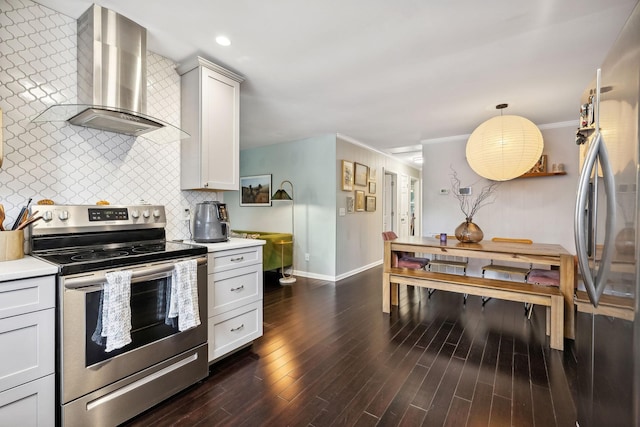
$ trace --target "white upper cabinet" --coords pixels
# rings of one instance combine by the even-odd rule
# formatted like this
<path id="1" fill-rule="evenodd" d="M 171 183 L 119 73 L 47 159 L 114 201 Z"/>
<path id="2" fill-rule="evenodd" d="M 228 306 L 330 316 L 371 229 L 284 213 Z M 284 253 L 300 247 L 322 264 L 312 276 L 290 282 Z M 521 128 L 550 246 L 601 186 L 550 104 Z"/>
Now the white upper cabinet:
<path id="1" fill-rule="evenodd" d="M 181 127 L 191 136 L 181 141 L 181 189 L 186 190 L 202 189 L 213 190 L 239 190 L 239 108 L 240 84 L 245 78 L 197 56 L 196 58 L 180 66 L 177 71 L 181 76 Z"/>

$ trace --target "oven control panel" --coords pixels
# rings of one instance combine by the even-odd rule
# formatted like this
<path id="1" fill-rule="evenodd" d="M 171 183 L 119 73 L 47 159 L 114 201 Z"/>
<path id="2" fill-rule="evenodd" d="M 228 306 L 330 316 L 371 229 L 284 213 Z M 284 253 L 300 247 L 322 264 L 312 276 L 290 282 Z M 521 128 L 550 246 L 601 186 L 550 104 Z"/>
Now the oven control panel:
<path id="1" fill-rule="evenodd" d="M 37 235 L 55 234 L 67 232 L 71 233 L 86 232 L 124 230 L 140 228 L 164 228 L 166 224 L 165 207 L 158 205 L 107 206 L 101 205 L 39 205 L 32 208 L 33 212 L 37 210 L 42 219 L 34 223 L 32 227 L 32 234 Z"/>
<path id="2" fill-rule="evenodd" d="M 128 208 L 88 208 L 89 222 L 96 221 L 104 221 L 125 220 L 129 219 Z"/>

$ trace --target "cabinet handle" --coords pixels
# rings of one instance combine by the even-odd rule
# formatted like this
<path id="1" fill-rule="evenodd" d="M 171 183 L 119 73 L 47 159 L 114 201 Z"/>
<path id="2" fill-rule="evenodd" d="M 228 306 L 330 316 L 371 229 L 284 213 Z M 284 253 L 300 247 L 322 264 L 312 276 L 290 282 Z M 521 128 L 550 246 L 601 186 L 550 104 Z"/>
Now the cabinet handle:
<path id="1" fill-rule="evenodd" d="M 242 285 L 240 286 L 235 288 L 231 288 L 230 290 L 231 292 L 240 291 L 244 289 L 244 285 Z"/>
<path id="2" fill-rule="evenodd" d="M 234 332 L 238 331 L 244 328 L 244 324 L 241 324 L 240 326 L 236 328 L 233 328 L 229 331 Z"/>
<path id="3" fill-rule="evenodd" d="M 241 257 L 235 258 L 233 258 L 229 259 L 233 262 L 243 261 L 244 259 L 244 258 L 242 255 Z"/>

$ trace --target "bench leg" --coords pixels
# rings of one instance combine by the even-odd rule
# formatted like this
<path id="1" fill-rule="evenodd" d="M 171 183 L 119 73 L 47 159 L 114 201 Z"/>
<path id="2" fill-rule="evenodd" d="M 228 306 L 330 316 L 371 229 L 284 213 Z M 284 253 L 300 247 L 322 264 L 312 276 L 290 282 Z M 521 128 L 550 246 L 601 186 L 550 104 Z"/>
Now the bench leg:
<path id="1" fill-rule="evenodd" d="M 550 336 L 551 332 L 551 307 L 546 306 L 546 335 L 549 336 Z"/>
<path id="2" fill-rule="evenodd" d="M 391 291 L 390 289 L 391 295 L 391 305 L 396 306 L 400 305 L 399 304 L 399 287 L 398 283 L 391 283 Z"/>
<path id="3" fill-rule="evenodd" d="M 564 300 L 563 296 L 551 296 L 551 307 L 546 311 L 551 314 L 547 316 L 548 320 L 550 317 L 550 347 L 557 350 L 564 350 Z"/>

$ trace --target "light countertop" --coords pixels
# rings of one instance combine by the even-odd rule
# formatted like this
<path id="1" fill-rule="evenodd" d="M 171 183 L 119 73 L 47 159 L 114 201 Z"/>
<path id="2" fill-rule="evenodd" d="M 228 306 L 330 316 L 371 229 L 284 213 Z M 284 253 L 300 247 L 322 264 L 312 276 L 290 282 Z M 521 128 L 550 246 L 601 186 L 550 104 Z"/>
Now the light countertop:
<path id="1" fill-rule="evenodd" d="M 0 262 L 0 282 L 22 279 L 41 276 L 57 274 L 58 270 L 57 266 L 33 257 L 26 255 L 25 257 L 17 260 L 7 261 Z"/>
<path id="2" fill-rule="evenodd" d="M 258 239 L 230 238 L 228 242 L 212 243 L 200 243 L 193 241 L 184 241 L 187 243 L 204 246 L 208 248 L 208 252 L 214 252 L 232 249 L 245 248 L 245 247 L 260 246 L 266 243 L 264 240 Z"/>

